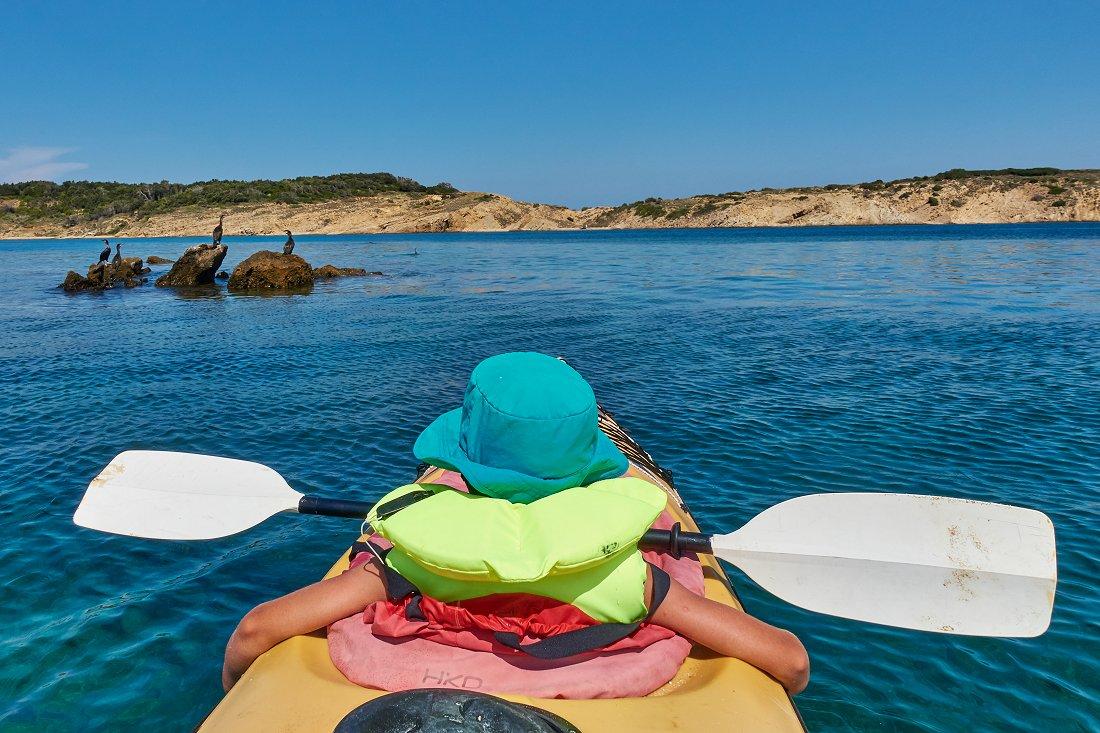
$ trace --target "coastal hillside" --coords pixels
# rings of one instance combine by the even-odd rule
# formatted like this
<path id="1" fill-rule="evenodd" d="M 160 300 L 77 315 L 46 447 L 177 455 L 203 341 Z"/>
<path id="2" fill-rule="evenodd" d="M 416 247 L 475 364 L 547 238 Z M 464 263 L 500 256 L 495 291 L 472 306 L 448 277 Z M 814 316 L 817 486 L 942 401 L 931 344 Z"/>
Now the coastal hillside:
<path id="1" fill-rule="evenodd" d="M 651 198 L 614 207 L 588 207 L 578 210 L 546 204 L 520 202 L 498 194 L 460 191 L 445 183 L 428 186 L 386 173 L 307 177 L 277 181 L 212 181 L 189 184 L 130 184 L 85 182 L 0 184 L 0 237 L 177 236 L 208 234 L 219 214 L 226 213 L 226 235 L 276 234 L 288 228 L 296 233 L 354 233 L 532 230 L 591 228 L 646 228 L 1036 222 L 1040 221 L 1100 221 L 1100 171 L 1035 168 L 970 171 L 957 169 L 935 175 L 896 180 L 785 189 L 763 189 L 669 199 Z"/>

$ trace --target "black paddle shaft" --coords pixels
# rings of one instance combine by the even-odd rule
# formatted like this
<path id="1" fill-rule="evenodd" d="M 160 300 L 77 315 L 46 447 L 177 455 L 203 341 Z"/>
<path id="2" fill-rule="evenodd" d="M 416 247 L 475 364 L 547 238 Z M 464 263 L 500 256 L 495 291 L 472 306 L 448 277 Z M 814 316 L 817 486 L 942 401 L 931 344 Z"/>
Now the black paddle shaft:
<path id="1" fill-rule="evenodd" d="M 299 500 L 298 513 L 305 514 L 365 519 L 375 504 L 371 502 L 367 502 L 325 498 L 306 495 Z"/>
<path id="2" fill-rule="evenodd" d="M 686 552 L 708 554 L 712 553 L 709 535 L 692 532 L 681 532 L 679 522 L 670 530 L 648 530 L 639 541 L 639 548 L 669 553 L 676 557 Z M 305 514 L 364 519 L 375 505 L 371 502 L 331 499 L 313 496 L 303 496 L 299 502 L 298 513 Z"/>

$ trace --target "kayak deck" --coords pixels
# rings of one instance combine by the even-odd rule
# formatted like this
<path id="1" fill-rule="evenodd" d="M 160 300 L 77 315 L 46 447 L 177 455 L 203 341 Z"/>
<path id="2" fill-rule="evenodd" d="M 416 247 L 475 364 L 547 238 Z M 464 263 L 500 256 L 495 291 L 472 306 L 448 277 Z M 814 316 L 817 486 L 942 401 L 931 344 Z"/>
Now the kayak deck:
<path id="1" fill-rule="evenodd" d="M 661 731 L 677 729 L 698 730 L 799 732 L 805 730 L 796 708 L 783 687 L 762 672 L 740 660 L 720 656 L 697 645 L 674 678 L 647 697 L 591 700 L 540 699 L 516 695 L 499 695 L 505 699 L 539 707 L 563 717 L 582 731 Z M 330 663 L 326 639 L 323 632 L 288 639 L 260 657 L 199 727 L 200 732 L 304 731 L 329 733 L 346 714 L 358 706 L 386 693 L 352 684 Z M 668 509 L 687 531 L 699 531 L 672 484 L 671 478 L 601 407 L 600 427 L 631 460 L 629 474 L 650 481 L 668 493 Z M 712 556 L 702 556 L 706 597 L 738 608 L 742 607 L 719 563 Z M 336 576 L 349 566 L 346 551 L 324 577 Z M 417 480 L 431 480 L 440 470 L 428 467 Z"/>

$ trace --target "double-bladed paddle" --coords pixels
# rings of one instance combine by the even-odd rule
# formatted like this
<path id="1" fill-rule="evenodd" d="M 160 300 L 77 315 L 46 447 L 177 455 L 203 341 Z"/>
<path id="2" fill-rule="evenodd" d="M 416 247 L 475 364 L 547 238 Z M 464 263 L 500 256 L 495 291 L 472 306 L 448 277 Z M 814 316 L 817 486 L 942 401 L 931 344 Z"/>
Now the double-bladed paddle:
<path id="1" fill-rule="evenodd" d="M 770 507 L 733 533 L 716 535 L 649 530 L 640 542 L 641 547 L 710 553 L 738 567 L 762 587 L 792 604 L 821 613 L 910 629 L 980 636 L 1029 637 L 1043 634 L 1050 622 L 1057 577 L 1054 526 L 1045 514 L 1025 508 L 953 498 L 899 494 L 838 493 L 801 496 Z M 119 454 L 90 484 L 74 516 L 76 525 L 142 538 L 189 540 L 213 539 L 244 531 L 281 512 L 364 518 L 372 503 L 307 496 L 296 491 L 273 469 L 254 462 L 178 452 L 130 451 Z"/>

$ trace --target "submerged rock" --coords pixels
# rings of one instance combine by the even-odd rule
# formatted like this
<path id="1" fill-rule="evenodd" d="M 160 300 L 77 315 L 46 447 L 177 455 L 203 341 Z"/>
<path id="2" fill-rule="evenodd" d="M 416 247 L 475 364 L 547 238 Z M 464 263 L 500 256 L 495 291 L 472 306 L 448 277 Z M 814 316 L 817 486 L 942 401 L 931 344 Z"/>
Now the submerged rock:
<path id="1" fill-rule="evenodd" d="M 224 270 L 220 270 L 215 276 L 215 279 L 220 280 L 226 280 L 230 277 L 229 273 Z"/>
<path id="2" fill-rule="evenodd" d="M 311 287 L 313 282 L 313 269 L 303 258 L 293 254 L 284 254 L 267 251 L 259 251 L 248 257 L 235 268 L 229 279 L 228 286 L 229 291 L 264 290 L 293 290 Z"/>
<path id="3" fill-rule="evenodd" d="M 188 248 L 184 253 L 173 265 L 170 271 L 156 280 L 156 287 L 181 287 L 213 284 L 215 275 L 227 252 L 227 247 L 223 245 L 212 246 L 206 243 Z"/>
<path id="4" fill-rule="evenodd" d="M 171 264 L 175 262 L 173 260 L 153 255 L 146 258 L 146 262 L 149 264 Z"/>
<path id="5" fill-rule="evenodd" d="M 329 264 L 313 269 L 313 277 L 316 279 L 325 279 L 341 277 L 381 276 L 383 273 L 376 271 L 368 271 L 363 268 L 339 267 Z"/>

